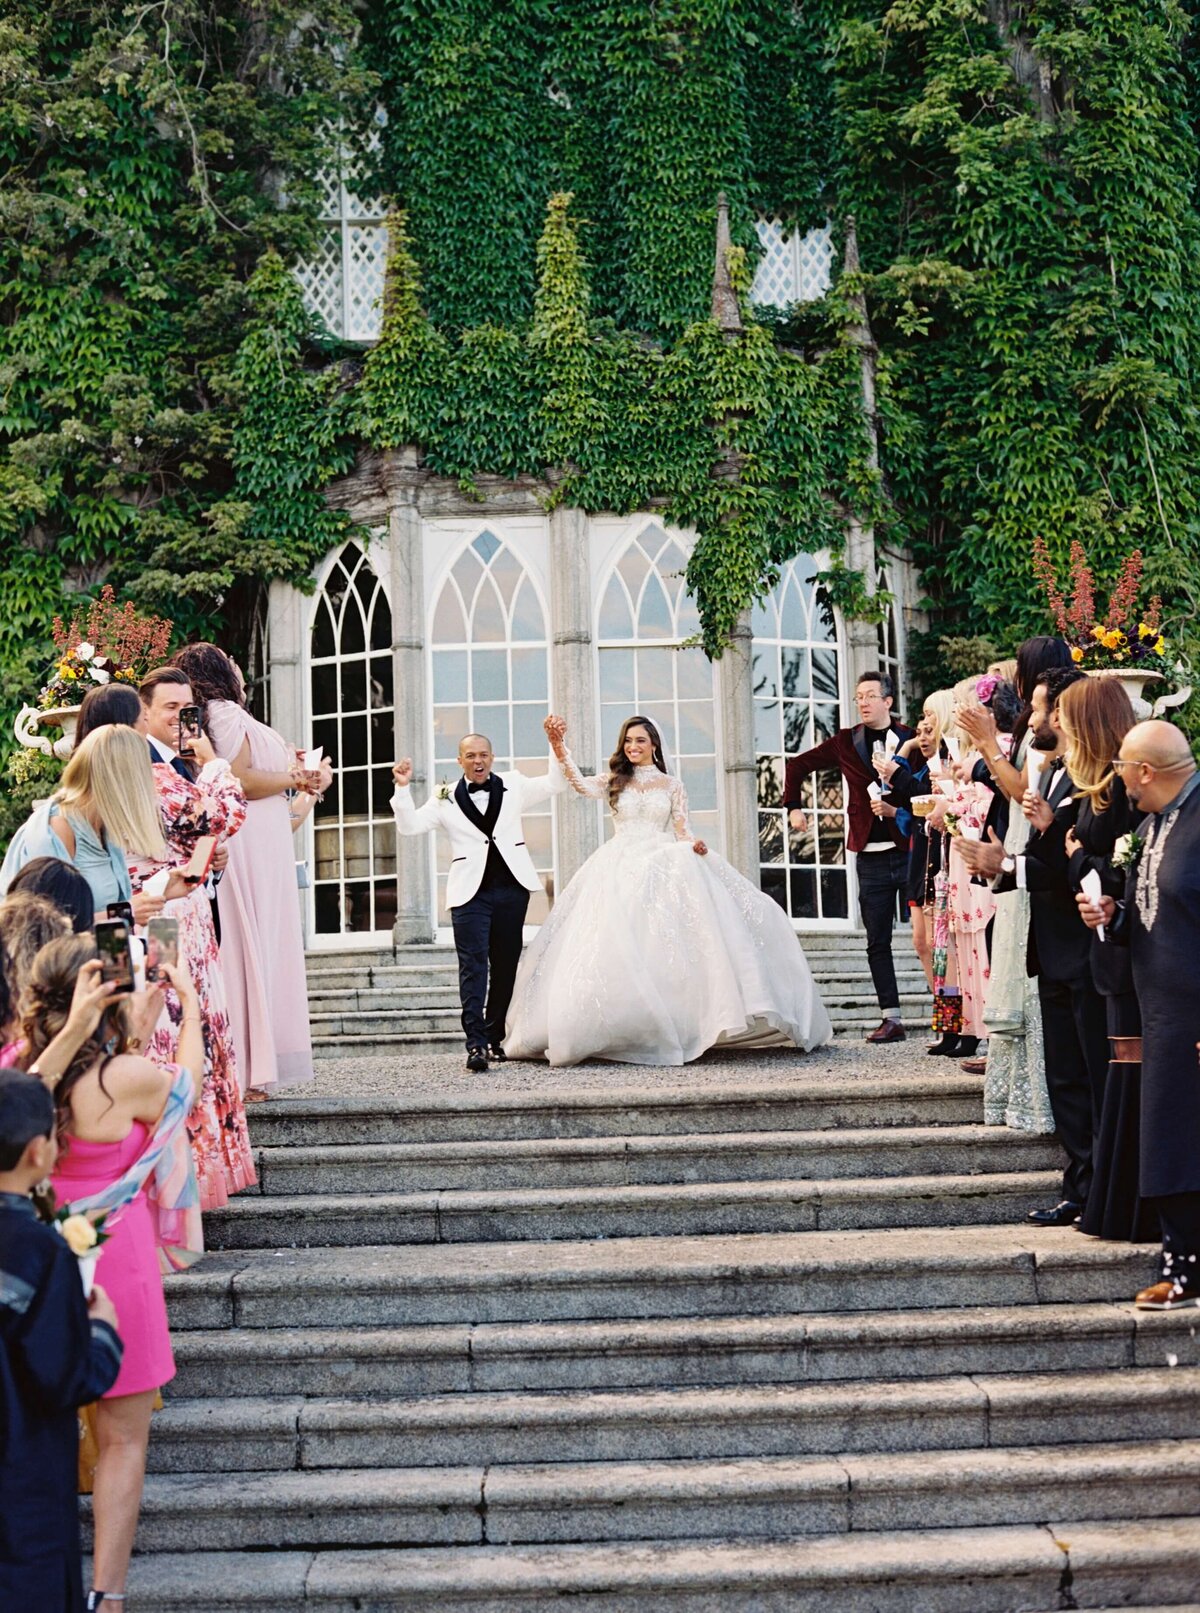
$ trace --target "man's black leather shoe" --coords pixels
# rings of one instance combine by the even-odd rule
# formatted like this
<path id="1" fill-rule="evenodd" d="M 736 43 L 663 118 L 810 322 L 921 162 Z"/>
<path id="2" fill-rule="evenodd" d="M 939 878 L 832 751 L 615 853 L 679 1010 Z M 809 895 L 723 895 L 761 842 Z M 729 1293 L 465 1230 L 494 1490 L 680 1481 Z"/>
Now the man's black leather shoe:
<path id="1" fill-rule="evenodd" d="M 502 1046 L 498 1045 L 492 1045 L 489 1050 L 489 1058 L 491 1062 L 500 1063 L 507 1062 L 507 1057 Z"/>
<path id="2" fill-rule="evenodd" d="M 1030 1211 L 1026 1219 L 1031 1223 L 1040 1226 L 1064 1226 L 1072 1224 L 1082 1213 L 1083 1207 L 1079 1202 L 1064 1200 L 1052 1207 Z"/>
<path id="3" fill-rule="evenodd" d="M 474 1047 L 467 1050 L 466 1070 L 475 1073 L 486 1073 L 489 1067 L 487 1047 Z"/>

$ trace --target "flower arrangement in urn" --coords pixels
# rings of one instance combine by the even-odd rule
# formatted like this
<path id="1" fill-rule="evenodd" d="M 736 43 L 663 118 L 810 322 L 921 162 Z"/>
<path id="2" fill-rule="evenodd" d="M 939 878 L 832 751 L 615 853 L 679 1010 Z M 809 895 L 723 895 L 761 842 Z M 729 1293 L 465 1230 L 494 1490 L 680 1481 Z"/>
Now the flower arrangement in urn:
<path id="1" fill-rule="evenodd" d="M 1072 659 L 1086 671 L 1129 671 L 1147 675 L 1162 672 L 1166 645 L 1161 633 L 1162 600 L 1154 595 L 1144 613 L 1136 610 L 1144 560 L 1140 550 L 1133 551 L 1123 563 L 1105 618 L 1099 619 L 1095 599 L 1095 578 L 1081 543 L 1073 540 L 1070 551 L 1070 577 L 1071 603 L 1067 604 L 1045 541 L 1040 536 L 1034 540 L 1033 569 L 1046 594 L 1057 631 L 1070 644 Z"/>
<path id="2" fill-rule="evenodd" d="M 58 657 L 38 700 L 39 711 L 48 712 L 78 706 L 90 688 L 114 681 L 137 685 L 146 673 L 165 659 L 173 623 L 167 619 L 139 615 L 131 601 L 119 606 L 112 587 L 106 584 L 83 618 L 77 613 L 66 626 L 56 615 L 51 630 Z"/>

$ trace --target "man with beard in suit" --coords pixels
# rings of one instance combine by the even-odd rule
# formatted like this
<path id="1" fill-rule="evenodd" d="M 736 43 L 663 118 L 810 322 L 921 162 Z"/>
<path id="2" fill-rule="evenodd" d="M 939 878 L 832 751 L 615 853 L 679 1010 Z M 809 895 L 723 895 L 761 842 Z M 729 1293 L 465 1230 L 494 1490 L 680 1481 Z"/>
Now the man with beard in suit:
<path id="1" fill-rule="evenodd" d="M 1080 1217 L 1092 1181 L 1092 1141 L 1099 1122 L 1109 1055 L 1105 1005 L 1092 980 L 1089 936 L 1081 933 L 1065 843 L 1077 812 L 1076 790 L 1062 759 L 1067 745 L 1058 718 L 1058 701 L 1064 689 L 1086 675 L 1074 666 L 1045 671 L 1032 691 L 1030 726 L 1032 747 L 1052 760 L 1039 774 L 1038 788 L 1026 790 L 1021 807 L 1034 826 L 1025 853 L 1009 856 L 993 830 L 986 842 L 963 841 L 958 848 L 972 871 L 990 878 L 997 893 L 1022 888 L 1030 892 L 1030 923 L 1027 950 L 1027 973 L 1037 978 L 1045 1049 L 1046 1081 L 1058 1137 L 1068 1156 L 1060 1203 L 1030 1212 L 1029 1221 L 1046 1226 L 1072 1224 Z"/>

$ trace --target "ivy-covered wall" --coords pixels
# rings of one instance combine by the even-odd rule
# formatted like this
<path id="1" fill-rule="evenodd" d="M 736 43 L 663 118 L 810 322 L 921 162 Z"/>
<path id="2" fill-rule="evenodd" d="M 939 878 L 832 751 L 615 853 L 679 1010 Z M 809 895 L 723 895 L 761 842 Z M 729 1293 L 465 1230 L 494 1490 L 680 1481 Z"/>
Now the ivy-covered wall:
<path id="1" fill-rule="evenodd" d="M 652 499 L 700 533 L 690 574 L 713 652 L 782 558 L 835 541 L 850 513 L 917 557 L 934 615 L 925 671 L 937 677 L 942 633 L 986 632 L 1001 649 L 1044 623 L 1029 560 L 1038 533 L 1060 554 L 1082 537 L 1103 580 L 1140 544 L 1178 647 L 1195 644 L 1197 414 L 1191 388 L 1198 340 L 1195 23 L 1176 1 L 819 0 L 802 8 L 752 0 L 510 0 L 378 0 L 366 9 L 278 0 L 268 9 L 221 0 L 178 0 L 125 13 L 85 0 L 50 7 L 5 0 L 0 11 L 0 671 L 11 699 L 34 680 L 49 620 L 64 595 L 108 580 L 180 621 L 237 638 L 245 600 L 270 575 L 302 580 L 339 529 L 321 494 L 361 444 L 417 443 L 430 467 L 468 482 L 482 472 L 543 475 L 558 499 L 624 511 Z M 385 339 L 364 359 L 314 330 L 286 269 L 317 240 L 317 173 L 342 141 L 363 145 L 379 101 L 387 112 L 376 176 L 396 207 Z M 745 306 L 759 208 L 806 228 L 830 213 L 841 235 L 853 218 L 863 270 L 788 317 L 757 317 Z M 743 331 L 709 318 L 717 193 L 727 194 Z M 860 359 L 870 333 L 877 344 L 877 422 L 863 417 Z"/>

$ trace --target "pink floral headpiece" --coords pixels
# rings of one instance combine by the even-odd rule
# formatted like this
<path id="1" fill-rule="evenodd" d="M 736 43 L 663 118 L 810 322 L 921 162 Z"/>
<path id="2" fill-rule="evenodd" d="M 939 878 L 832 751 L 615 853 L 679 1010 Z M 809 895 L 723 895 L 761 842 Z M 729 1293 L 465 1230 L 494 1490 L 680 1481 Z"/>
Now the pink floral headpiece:
<path id="1" fill-rule="evenodd" d="M 997 676 L 989 674 L 978 679 L 975 688 L 976 697 L 982 705 L 987 705 L 994 695 L 1000 681 Z"/>

